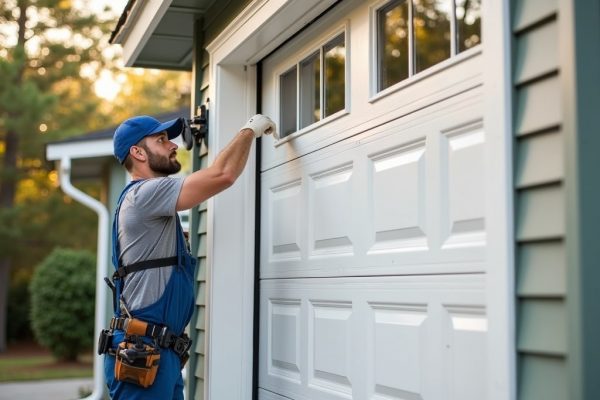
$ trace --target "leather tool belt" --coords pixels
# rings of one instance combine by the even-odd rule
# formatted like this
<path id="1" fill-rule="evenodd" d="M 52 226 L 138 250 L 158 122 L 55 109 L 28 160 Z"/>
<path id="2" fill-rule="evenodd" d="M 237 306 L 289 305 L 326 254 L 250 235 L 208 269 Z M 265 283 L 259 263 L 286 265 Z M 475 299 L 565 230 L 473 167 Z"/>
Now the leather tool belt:
<path id="1" fill-rule="evenodd" d="M 179 336 L 174 333 L 165 326 L 157 325 L 134 318 L 122 317 L 117 318 L 113 317 L 110 323 L 111 330 L 117 329 L 125 332 L 126 336 L 136 335 L 149 337 L 155 340 L 160 347 L 172 349 L 182 360 L 182 367 L 189 357 L 188 351 L 191 347 L 192 341 L 185 332 Z"/>
<path id="2" fill-rule="evenodd" d="M 110 324 L 110 328 L 102 331 L 99 339 L 98 350 L 99 355 L 106 353 L 116 356 L 115 367 L 115 378 L 120 381 L 136 384 L 145 388 L 151 385 L 155 379 L 160 360 L 160 347 L 173 350 L 179 356 L 182 369 L 189 358 L 189 352 L 192 342 L 187 334 L 177 335 L 165 326 L 152 324 L 135 318 L 121 317 L 112 317 Z M 113 330 L 121 330 L 125 332 L 124 340 L 118 344 L 116 351 L 112 347 Z M 148 337 L 153 339 L 153 345 L 142 342 L 142 337 Z"/>

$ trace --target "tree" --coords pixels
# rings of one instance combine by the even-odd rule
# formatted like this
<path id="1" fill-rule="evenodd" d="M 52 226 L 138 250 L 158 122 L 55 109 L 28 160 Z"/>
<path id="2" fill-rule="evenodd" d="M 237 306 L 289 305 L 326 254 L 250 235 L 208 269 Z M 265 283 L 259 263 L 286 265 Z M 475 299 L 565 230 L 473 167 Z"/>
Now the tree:
<path id="1" fill-rule="evenodd" d="M 10 271 L 17 247 L 14 243 L 24 238 L 23 226 L 18 223 L 20 208 L 15 206 L 19 182 L 36 175 L 42 170 L 43 142 L 53 138 L 65 137 L 77 130 L 88 129 L 103 121 L 93 122 L 96 116 L 92 111 L 97 108 L 100 101 L 92 92 L 92 83 L 103 63 L 102 50 L 108 46 L 107 34 L 114 21 L 91 14 L 86 0 L 81 8 L 74 7 L 70 0 L 5 0 L 0 3 L 0 103 L 0 156 L 2 160 L 0 175 L 0 352 L 6 348 L 6 306 Z"/>
<path id="2" fill-rule="evenodd" d="M 190 88 L 191 76 L 188 72 L 153 70 L 136 68 L 116 71 L 117 79 L 121 81 L 122 85 L 118 94 L 110 103 L 104 104 L 107 109 L 103 111 L 111 116 L 116 124 L 132 116 L 144 114 L 150 115 L 173 110 L 190 104 Z"/>

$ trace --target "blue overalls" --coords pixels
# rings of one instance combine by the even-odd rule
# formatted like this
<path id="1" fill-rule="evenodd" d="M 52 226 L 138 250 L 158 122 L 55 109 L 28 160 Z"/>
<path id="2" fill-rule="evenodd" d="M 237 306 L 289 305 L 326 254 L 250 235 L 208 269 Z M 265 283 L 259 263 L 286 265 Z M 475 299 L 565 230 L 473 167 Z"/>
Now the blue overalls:
<path id="1" fill-rule="evenodd" d="M 177 215 L 177 252 L 178 264 L 174 269 L 163 294 L 157 302 L 145 307 L 131 312 L 133 317 L 153 324 L 166 326 L 177 335 L 181 335 L 192 316 L 194 305 L 194 284 L 193 279 L 196 261 L 188 251 L 187 246 L 179 220 Z M 116 381 L 114 376 L 115 362 L 115 355 L 105 354 L 104 365 L 106 382 L 112 399 L 125 399 L 129 400 L 140 399 L 183 399 L 183 381 L 181 373 L 180 358 L 172 349 L 160 348 L 160 361 L 157 374 L 154 383 L 148 389 L 131 383 Z M 113 263 L 117 269 L 119 265 L 120 252 L 118 240 L 118 217 L 122 202 L 129 189 L 142 180 L 137 180 L 128 184 L 120 195 L 113 225 Z M 113 332 L 112 349 L 116 349 L 119 343 L 123 341 L 124 333 L 121 329 Z M 121 297 L 122 282 L 116 285 L 117 300 Z M 115 304 L 115 317 L 119 317 L 121 313 L 119 305 Z M 148 343 L 152 343 L 151 338 L 143 338 Z"/>

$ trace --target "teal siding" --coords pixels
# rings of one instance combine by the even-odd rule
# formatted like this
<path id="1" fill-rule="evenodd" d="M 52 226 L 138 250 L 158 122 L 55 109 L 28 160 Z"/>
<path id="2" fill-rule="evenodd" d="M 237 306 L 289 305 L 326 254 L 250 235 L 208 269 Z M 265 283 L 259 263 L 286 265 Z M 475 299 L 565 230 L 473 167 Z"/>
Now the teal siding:
<path id="1" fill-rule="evenodd" d="M 563 357 L 542 356 L 538 355 L 522 354 L 520 358 L 518 367 L 520 380 L 519 399 L 538 400 L 563 400 L 568 399 L 567 390 L 567 380 L 566 365 Z"/>
<path id="2" fill-rule="evenodd" d="M 551 297 L 560 298 L 564 296 L 566 292 L 565 279 L 565 246 L 561 239 L 549 241 L 535 241 L 527 243 L 522 243 L 517 250 L 518 258 L 516 262 L 519 267 L 517 278 L 517 286 L 516 290 L 519 297 L 524 299 L 531 298 L 544 298 Z"/>
<path id="3" fill-rule="evenodd" d="M 206 375 L 206 342 L 207 312 L 206 308 L 207 302 L 207 244 L 207 212 L 206 201 L 191 210 L 191 222 L 190 229 L 191 251 L 197 256 L 196 285 L 196 308 L 190 326 L 190 333 L 194 343 L 191 352 L 188 370 L 189 375 L 187 389 L 189 398 L 201 400 L 205 398 L 204 392 Z M 209 106 L 207 97 L 209 76 L 208 71 L 209 58 L 204 50 L 195 54 L 193 75 L 195 89 L 194 102 L 196 106 L 203 105 Z M 195 145 L 193 149 L 193 161 L 192 170 L 196 171 L 207 167 L 208 161 L 208 151 L 204 141 L 200 147 Z M 200 50 L 203 43 L 201 30 L 202 28 L 202 20 L 197 20 L 196 25 L 196 45 Z"/>
<path id="4" fill-rule="evenodd" d="M 522 400 L 567 400 L 566 366 L 567 362 L 566 266 L 565 241 L 564 134 L 562 130 L 562 110 L 559 59 L 558 2 L 554 0 L 514 0 L 512 21 L 514 57 L 513 67 L 515 154 L 514 158 L 516 219 L 515 223 L 516 251 L 517 335 L 517 399 Z"/>

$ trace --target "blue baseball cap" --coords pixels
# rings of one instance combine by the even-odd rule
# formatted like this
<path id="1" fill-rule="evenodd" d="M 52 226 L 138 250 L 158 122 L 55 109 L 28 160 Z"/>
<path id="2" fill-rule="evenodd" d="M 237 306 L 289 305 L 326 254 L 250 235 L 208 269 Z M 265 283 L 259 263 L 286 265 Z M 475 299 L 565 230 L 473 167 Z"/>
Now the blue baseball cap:
<path id="1" fill-rule="evenodd" d="M 183 118 L 178 118 L 162 123 L 153 117 L 147 116 L 136 116 L 125 121 L 117 128 L 113 137 L 114 151 L 115 156 L 122 165 L 129 154 L 130 147 L 135 145 L 145 137 L 165 131 L 167 132 L 169 140 L 171 140 L 178 136 L 182 132 L 184 124 Z"/>

